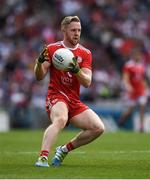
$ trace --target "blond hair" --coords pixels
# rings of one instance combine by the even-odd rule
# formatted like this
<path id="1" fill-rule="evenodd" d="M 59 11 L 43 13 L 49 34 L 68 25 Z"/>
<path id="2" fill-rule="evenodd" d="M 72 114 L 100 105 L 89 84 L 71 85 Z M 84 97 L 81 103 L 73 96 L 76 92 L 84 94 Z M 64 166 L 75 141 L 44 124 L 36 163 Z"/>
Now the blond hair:
<path id="1" fill-rule="evenodd" d="M 78 16 L 67 16 L 62 20 L 61 25 L 61 30 L 62 30 L 68 25 L 72 22 L 80 22 L 80 20 Z"/>

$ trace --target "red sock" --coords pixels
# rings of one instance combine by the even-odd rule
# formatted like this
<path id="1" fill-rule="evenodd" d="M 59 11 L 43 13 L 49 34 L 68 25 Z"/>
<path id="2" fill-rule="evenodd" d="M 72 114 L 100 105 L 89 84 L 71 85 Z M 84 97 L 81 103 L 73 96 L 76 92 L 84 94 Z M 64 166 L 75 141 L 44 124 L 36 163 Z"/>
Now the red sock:
<path id="1" fill-rule="evenodd" d="M 40 156 L 44 156 L 48 157 L 49 153 L 50 152 L 46 150 L 42 150 L 40 153 Z"/>
<path id="2" fill-rule="evenodd" d="M 73 142 L 69 142 L 66 146 L 69 152 L 70 151 L 74 149 L 74 148 L 73 144 L 71 143 Z"/>

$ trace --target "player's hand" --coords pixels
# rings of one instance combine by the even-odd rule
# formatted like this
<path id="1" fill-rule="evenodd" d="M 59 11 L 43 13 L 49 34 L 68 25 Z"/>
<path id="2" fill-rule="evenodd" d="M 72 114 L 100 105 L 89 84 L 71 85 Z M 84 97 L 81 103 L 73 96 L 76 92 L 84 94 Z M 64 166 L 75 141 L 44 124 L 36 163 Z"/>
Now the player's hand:
<path id="1" fill-rule="evenodd" d="M 44 45 L 44 47 L 39 56 L 37 59 L 38 62 L 42 64 L 44 61 L 48 61 L 49 59 L 48 53 L 48 49 L 46 45 Z"/>
<path id="2" fill-rule="evenodd" d="M 72 61 L 73 60 L 72 64 L 71 62 L 69 68 L 68 66 L 68 71 L 76 74 L 77 73 L 81 70 L 80 69 L 79 65 L 77 61 L 77 57 L 73 57 Z"/>
<path id="3" fill-rule="evenodd" d="M 127 92 L 132 93 L 133 91 L 133 90 L 132 86 L 128 85 L 126 85 L 126 88 Z"/>

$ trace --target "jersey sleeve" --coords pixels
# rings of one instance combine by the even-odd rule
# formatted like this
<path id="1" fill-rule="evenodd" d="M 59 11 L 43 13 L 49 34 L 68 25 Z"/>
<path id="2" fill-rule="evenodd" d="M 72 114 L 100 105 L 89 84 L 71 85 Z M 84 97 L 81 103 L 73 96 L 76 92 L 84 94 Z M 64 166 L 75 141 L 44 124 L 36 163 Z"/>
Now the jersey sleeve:
<path id="1" fill-rule="evenodd" d="M 123 68 L 123 72 L 126 73 L 128 73 L 130 71 L 130 67 L 127 65 L 126 64 Z"/>
<path id="2" fill-rule="evenodd" d="M 48 48 L 49 59 L 48 62 L 51 63 L 52 61 L 52 59 L 53 55 L 57 48 L 54 46 L 50 44 L 50 45 L 47 46 Z"/>
<path id="3" fill-rule="evenodd" d="M 81 68 L 87 68 L 91 70 L 92 68 L 92 55 L 90 51 L 86 52 L 86 53 L 84 57 L 84 61 L 82 63 Z"/>

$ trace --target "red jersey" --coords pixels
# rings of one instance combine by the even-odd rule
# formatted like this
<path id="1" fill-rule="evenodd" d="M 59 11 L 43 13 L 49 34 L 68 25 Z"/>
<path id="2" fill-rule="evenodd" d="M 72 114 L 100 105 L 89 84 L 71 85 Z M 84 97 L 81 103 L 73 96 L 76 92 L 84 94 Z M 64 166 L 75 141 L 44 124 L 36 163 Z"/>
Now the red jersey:
<path id="1" fill-rule="evenodd" d="M 73 100 L 77 100 L 79 99 L 80 85 L 80 84 L 77 78 L 73 73 L 61 71 L 56 69 L 51 62 L 52 62 L 52 58 L 55 51 L 60 48 L 66 48 L 62 41 L 60 41 L 53 44 L 49 44 L 48 46 L 49 58 L 49 63 L 51 63 L 50 70 L 50 81 L 48 87 L 48 97 L 49 95 L 58 94 L 63 94 L 68 99 Z M 90 51 L 82 46 L 83 45 L 78 44 L 75 48 L 69 48 L 73 53 L 75 57 L 78 57 L 77 60 L 80 67 L 81 68 L 87 68 L 91 69 L 92 67 L 92 56 Z"/>
<path id="2" fill-rule="evenodd" d="M 133 60 L 130 60 L 130 61 L 126 63 L 123 69 L 123 73 L 124 72 L 128 73 L 130 81 L 130 85 L 132 86 L 133 90 L 132 94 L 130 95 L 133 97 L 135 97 L 145 95 L 145 86 L 144 82 L 145 76 L 144 78 L 145 74 L 145 68 L 143 64 L 138 62 L 138 63 Z"/>

